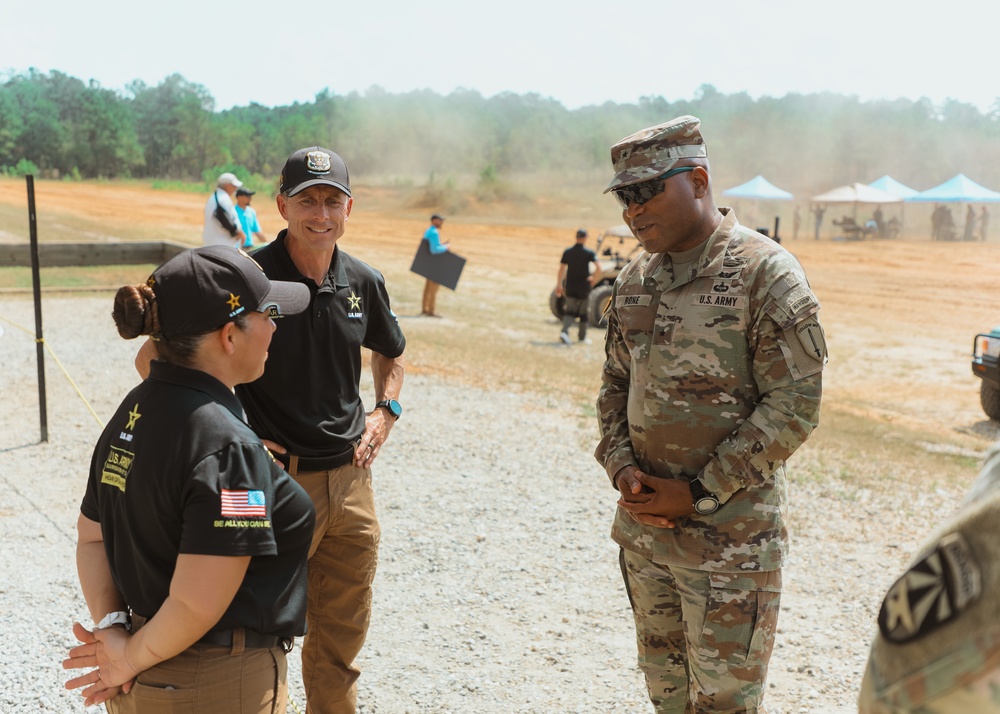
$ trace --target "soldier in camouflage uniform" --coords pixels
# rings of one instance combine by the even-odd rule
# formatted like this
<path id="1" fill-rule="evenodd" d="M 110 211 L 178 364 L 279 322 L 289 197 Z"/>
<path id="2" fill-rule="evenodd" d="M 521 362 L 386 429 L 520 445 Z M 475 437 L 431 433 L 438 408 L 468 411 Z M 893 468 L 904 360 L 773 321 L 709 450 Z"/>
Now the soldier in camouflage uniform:
<path id="1" fill-rule="evenodd" d="M 786 502 L 784 463 L 817 425 L 826 345 L 817 317 L 819 306 L 797 261 L 775 242 L 739 224 L 731 210 L 714 206 L 706 150 L 697 118 L 684 116 L 629 136 L 611 148 L 615 174 L 608 188 L 624 207 L 623 217 L 645 249 L 619 274 L 609 308 L 605 364 L 598 406 L 602 438 L 595 453 L 620 495 L 611 537 L 621 546 L 621 566 L 634 615 L 640 664 L 656 712 L 764 712 L 762 698 L 778 613 L 787 535 L 782 513 Z"/>
<path id="2" fill-rule="evenodd" d="M 878 615 L 879 630 L 873 642 L 859 700 L 860 714 L 1000 714 L 1000 443 L 989 452 L 984 466 L 956 515 L 947 520 L 927 541 L 903 576 L 889 589 Z"/>

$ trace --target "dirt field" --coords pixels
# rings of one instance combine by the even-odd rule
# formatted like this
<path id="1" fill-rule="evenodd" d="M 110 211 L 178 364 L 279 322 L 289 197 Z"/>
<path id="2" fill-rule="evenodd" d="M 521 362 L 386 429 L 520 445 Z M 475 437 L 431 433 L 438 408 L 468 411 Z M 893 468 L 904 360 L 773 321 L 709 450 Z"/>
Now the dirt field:
<path id="1" fill-rule="evenodd" d="M 800 259 L 823 306 L 822 317 L 831 349 L 823 411 L 840 412 L 882 424 L 915 430 L 930 439 L 943 439 L 958 447 L 978 449 L 993 433 L 978 405 L 978 381 L 970 375 L 968 358 L 974 333 L 1000 323 L 995 270 L 1000 254 L 1000 243 L 937 243 L 925 241 L 847 241 L 801 239 L 783 243 Z M 41 240 L 95 240 L 161 237 L 196 244 L 200 241 L 204 195 L 152 190 L 143 187 L 59 182 L 36 182 Z M 450 215 L 442 236 L 469 260 L 460 291 L 442 298 L 460 310 L 481 297 L 476 290 L 485 285 L 495 294 L 527 303 L 526 307 L 543 315 L 561 250 L 571 243 L 573 225 L 558 227 L 471 222 Z M 379 191 L 358 187 L 354 212 L 342 245 L 394 277 L 394 295 L 401 314 L 405 314 L 419 287 L 407 270 L 424 223 L 423 210 L 372 211 L 365 202 L 384 208 L 388 200 Z M 18 219 L 26 201 L 23 180 L 0 179 L 0 239 L 23 240 L 27 234 L 26 219 Z M 272 199 L 258 194 L 253 202 L 266 233 L 273 234 L 282 223 Z M 525 324 L 501 326 L 523 332 Z M 594 236 L 603 225 L 589 225 Z M 595 196 L 595 205 L 609 199 Z"/>
<path id="2" fill-rule="evenodd" d="M 981 453 L 999 434 L 978 406 L 978 383 L 968 368 L 973 335 L 1000 323 L 995 267 L 1000 259 L 1000 245 L 905 241 L 853 242 L 801 239 L 783 243 L 802 263 L 823 306 L 821 316 L 830 348 L 821 425 L 797 459 L 796 511 L 790 521 L 800 557 L 783 610 L 784 625 L 770 681 L 787 702 L 783 711 L 850 711 L 869 636 L 874 599 L 857 601 L 856 582 L 889 582 L 936 516 L 947 512 L 975 474 Z M 408 373 L 446 377 L 449 383 L 568 399 L 578 410 L 566 416 L 591 426 L 602 350 L 598 334 L 591 346 L 563 350 L 556 341 L 558 326 L 546 307 L 562 249 L 570 244 L 576 224 L 541 215 L 535 221 L 484 221 L 451 214 L 441 236 L 469 260 L 457 292 L 442 291 L 438 305 L 447 318 L 439 321 L 417 319 L 422 280 L 407 271 L 429 211 L 392 207 L 392 195 L 360 187 L 342 247 L 383 270 L 408 338 Z M 121 186 L 39 182 L 37 189 L 41 240 L 167 239 L 199 244 L 205 196 Z M 23 181 L 0 180 L 0 240 L 26 240 Z M 273 234 L 282 223 L 272 202 L 259 195 L 253 201 L 266 233 Z M 836 691 L 839 707 L 791 707 L 815 690 L 820 701 Z M 615 220 L 596 195 L 591 215 L 611 215 L 605 223 L 585 224 L 593 236 Z M 838 572 L 827 572 L 824 563 L 830 554 L 842 556 Z M 148 267 L 137 267 L 133 281 L 143 281 Z M 840 627 L 847 621 L 855 622 L 848 638 Z M 830 598 L 830 587 L 840 588 L 843 599 Z M 843 672 L 821 661 L 841 661 Z"/>

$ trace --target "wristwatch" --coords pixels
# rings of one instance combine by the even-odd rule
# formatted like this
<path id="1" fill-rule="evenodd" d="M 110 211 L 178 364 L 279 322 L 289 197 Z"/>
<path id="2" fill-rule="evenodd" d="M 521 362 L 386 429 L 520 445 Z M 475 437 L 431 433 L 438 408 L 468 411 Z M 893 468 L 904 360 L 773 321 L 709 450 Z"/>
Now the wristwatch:
<path id="1" fill-rule="evenodd" d="M 116 625 L 123 625 L 125 629 L 130 631 L 131 629 L 128 613 L 124 611 L 115 611 L 107 614 L 96 626 L 97 629 L 107 628 Z"/>
<path id="2" fill-rule="evenodd" d="M 707 491 L 699 479 L 695 479 L 689 482 L 690 489 L 695 510 L 698 514 L 705 515 L 711 514 L 718 510 L 721 504 L 717 496 Z"/>
<path id="3" fill-rule="evenodd" d="M 402 413 L 402 408 L 398 401 L 394 399 L 383 400 L 376 403 L 375 408 L 385 408 L 395 421 L 399 419 Z"/>

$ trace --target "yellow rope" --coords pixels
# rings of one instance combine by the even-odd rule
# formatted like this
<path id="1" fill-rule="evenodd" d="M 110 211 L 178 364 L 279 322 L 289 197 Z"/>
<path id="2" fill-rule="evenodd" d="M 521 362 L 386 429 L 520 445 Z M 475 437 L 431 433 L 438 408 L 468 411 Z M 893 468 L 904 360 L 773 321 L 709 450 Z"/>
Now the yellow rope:
<path id="1" fill-rule="evenodd" d="M 43 338 L 34 338 L 36 344 L 41 343 L 51 356 L 65 376 L 68 381 L 79 396 L 98 424 L 103 430 L 104 424 L 99 417 L 55 353 Z M 1 315 L 0 319 L 21 330 L 30 335 L 35 335 L 32 331 Z"/>

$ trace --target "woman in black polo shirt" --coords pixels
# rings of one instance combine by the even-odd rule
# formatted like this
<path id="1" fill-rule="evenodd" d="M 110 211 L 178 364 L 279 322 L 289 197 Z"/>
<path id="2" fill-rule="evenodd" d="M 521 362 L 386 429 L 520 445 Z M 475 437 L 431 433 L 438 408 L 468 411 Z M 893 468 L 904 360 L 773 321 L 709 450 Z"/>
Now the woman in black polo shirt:
<path id="1" fill-rule="evenodd" d="M 82 687 L 86 705 L 105 702 L 109 712 L 284 712 L 287 693 L 285 653 L 305 629 L 307 555 L 313 528 L 314 512 L 307 494 L 278 466 L 246 423 L 232 387 L 261 376 L 275 325 L 271 317 L 302 311 L 310 297 L 305 285 L 270 281 L 249 256 L 228 246 L 208 246 L 185 251 L 158 268 L 144 285 L 122 287 L 115 297 L 114 319 L 123 338 L 152 335 L 160 358 L 152 363 L 149 377 L 127 395 L 95 447 L 78 525 L 77 561 L 82 590 L 96 627 L 90 632 L 77 623 L 73 630 L 83 644 L 71 650 L 66 668 L 99 667 L 66 683 L 69 688 Z"/>

